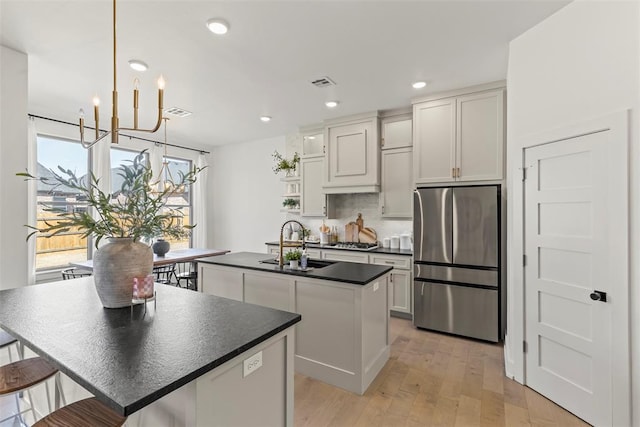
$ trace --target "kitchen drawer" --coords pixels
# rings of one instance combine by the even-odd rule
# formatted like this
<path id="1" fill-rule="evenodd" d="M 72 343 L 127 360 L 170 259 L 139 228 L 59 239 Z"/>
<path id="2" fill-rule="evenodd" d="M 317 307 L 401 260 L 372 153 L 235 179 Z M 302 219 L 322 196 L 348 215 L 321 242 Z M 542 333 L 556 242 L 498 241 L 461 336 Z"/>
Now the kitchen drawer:
<path id="1" fill-rule="evenodd" d="M 411 268 L 412 257 L 408 256 L 396 256 L 384 255 L 370 254 L 370 263 L 372 264 L 393 266 L 394 268 L 407 270 Z"/>
<path id="2" fill-rule="evenodd" d="M 309 257 L 310 258 L 317 259 L 321 259 L 321 250 L 319 249 L 311 249 L 307 248 L 306 251 Z"/>
<path id="3" fill-rule="evenodd" d="M 361 263 L 369 263 L 369 254 L 355 251 L 342 250 L 338 251 L 326 250 L 322 250 L 322 258 L 329 260 L 350 262 Z"/>

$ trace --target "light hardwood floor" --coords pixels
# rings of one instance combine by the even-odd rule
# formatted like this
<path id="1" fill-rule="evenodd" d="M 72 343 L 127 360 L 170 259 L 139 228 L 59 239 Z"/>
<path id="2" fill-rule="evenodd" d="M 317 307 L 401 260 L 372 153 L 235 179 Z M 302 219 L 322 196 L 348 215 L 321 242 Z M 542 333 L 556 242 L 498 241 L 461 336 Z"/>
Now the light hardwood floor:
<path id="1" fill-rule="evenodd" d="M 364 395 L 360 396 L 299 374 L 295 374 L 295 426 L 493 426 L 588 426 L 583 421 L 532 390 L 504 376 L 503 345 L 487 343 L 416 329 L 409 320 L 390 318 L 391 358 Z"/>

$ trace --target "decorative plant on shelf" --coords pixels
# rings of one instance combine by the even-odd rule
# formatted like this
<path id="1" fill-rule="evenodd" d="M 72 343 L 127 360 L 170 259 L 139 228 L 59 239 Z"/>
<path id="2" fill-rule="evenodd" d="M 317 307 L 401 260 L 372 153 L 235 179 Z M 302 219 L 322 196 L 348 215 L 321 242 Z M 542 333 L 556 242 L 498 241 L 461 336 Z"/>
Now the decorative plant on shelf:
<path id="1" fill-rule="evenodd" d="M 286 198 L 282 203 L 283 206 L 288 208 L 290 209 L 294 209 L 298 207 L 299 205 L 299 200 L 291 198 Z"/>
<path id="2" fill-rule="evenodd" d="M 301 259 L 302 253 L 298 250 L 294 250 L 287 252 L 284 256 L 285 260 L 288 261 L 297 261 Z"/>
<path id="3" fill-rule="evenodd" d="M 170 208 L 166 206 L 167 198 L 174 195 L 178 189 L 196 182 L 196 177 L 203 169 L 195 167 L 186 173 L 178 171 L 178 180 L 163 186 L 153 182 L 153 172 L 147 163 L 145 150 L 137 155 L 129 164 L 121 165 L 116 173 L 123 179 L 120 188 L 113 194 L 105 192 L 100 188 L 100 179 L 92 174 L 88 177 L 77 177 L 73 171 L 58 167 L 59 173 L 51 169 L 50 177 L 38 177 L 26 172 L 16 174 L 28 180 L 35 180 L 50 186 L 52 192 L 60 187 L 73 190 L 92 209 L 68 211 L 54 206 L 45 207 L 45 211 L 56 214 L 56 221 L 45 221 L 42 227 L 25 225 L 32 230 L 27 239 L 39 233 L 48 238 L 74 230 L 80 231 L 83 238 L 90 236 L 94 237 L 97 250 L 93 258 L 94 278 L 97 291 L 104 307 L 111 308 L 125 307 L 131 304 L 133 280 L 151 275 L 153 259 L 150 243 L 153 237 L 163 236 L 173 238 L 182 238 L 188 235 L 195 225 L 183 225 L 182 220 L 185 215 L 180 208 Z M 106 245 L 98 246 L 105 236 L 109 241 Z M 147 239 L 148 244 L 141 243 L 140 239 Z"/>
<path id="4" fill-rule="evenodd" d="M 276 164 L 273 168 L 274 173 L 278 173 L 283 170 L 288 176 L 295 172 L 300 161 L 299 153 L 295 152 L 293 158 L 289 160 L 285 158 L 276 150 L 272 155 L 272 156 L 276 162 Z"/>

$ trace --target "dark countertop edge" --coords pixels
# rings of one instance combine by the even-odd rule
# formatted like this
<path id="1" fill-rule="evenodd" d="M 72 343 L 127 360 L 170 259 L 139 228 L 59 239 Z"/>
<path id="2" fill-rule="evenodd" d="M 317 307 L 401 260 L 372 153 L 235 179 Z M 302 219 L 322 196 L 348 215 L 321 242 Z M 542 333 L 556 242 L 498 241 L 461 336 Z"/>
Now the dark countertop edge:
<path id="1" fill-rule="evenodd" d="M 26 345 L 27 347 L 52 364 L 59 370 L 95 396 L 102 402 L 106 402 L 109 407 L 118 413 L 123 416 L 129 416 L 159 399 L 178 389 L 228 361 L 301 321 L 301 315 L 297 314 L 295 317 L 267 333 L 239 347 L 235 350 L 192 372 L 188 375 L 156 392 L 149 396 L 124 407 L 117 402 L 111 399 L 94 386 L 88 383 L 74 374 L 67 366 L 52 358 L 32 342 L 21 337 L 20 341 Z M 19 336 L 9 328 L 3 327 L 3 329 L 14 336 Z"/>
<path id="2" fill-rule="evenodd" d="M 307 248 L 330 250 L 371 253 L 380 254 L 396 255 L 403 256 L 413 256 L 413 250 L 405 250 L 385 248 L 381 247 L 374 249 L 353 249 L 337 248 L 333 246 L 327 245 L 322 245 L 318 243 L 306 243 Z M 265 245 L 279 246 L 279 242 L 274 241 L 272 242 L 265 242 Z"/>
<path id="3" fill-rule="evenodd" d="M 200 258 L 195 261 L 197 262 L 225 266 L 234 268 L 245 269 L 262 272 L 276 274 L 283 274 L 292 276 L 337 282 L 363 286 L 382 276 L 392 270 L 394 267 L 387 267 L 385 270 L 378 274 L 372 275 L 368 281 L 359 281 L 342 279 L 338 278 L 315 275 L 311 272 L 298 272 L 285 269 L 277 271 L 272 269 L 265 269 L 256 267 L 249 265 L 245 265 L 241 266 L 234 263 L 229 263 L 221 261 L 221 257 L 209 257 L 207 258 Z"/>
<path id="4" fill-rule="evenodd" d="M 165 387 L 161 390 L 146 398 L 141 399 L 123 408 L 122 416 L 128 416 L 156 401 L 168 394 L 189 383 L 212 370 L 274 336 L 301 321 L 301 315 L 297 314 L 294 318 L 280 326 L 240 347 L 233 351 L 202 367 L 196 370 L 190 374 L 175 382 Z"/>

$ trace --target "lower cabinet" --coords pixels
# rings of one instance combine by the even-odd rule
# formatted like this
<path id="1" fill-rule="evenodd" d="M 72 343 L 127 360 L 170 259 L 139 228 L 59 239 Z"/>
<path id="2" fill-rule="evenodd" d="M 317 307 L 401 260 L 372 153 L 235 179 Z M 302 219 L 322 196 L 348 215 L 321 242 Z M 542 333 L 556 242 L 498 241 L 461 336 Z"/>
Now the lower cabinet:
<path id="1" fill-rule="evenodd" d="M 236 269 L 228 269 L 202 263 L 198 263 L 200 288 L 203 293 L 241 301 L 244 299 L 243 290 L 243 273 Z"/>

